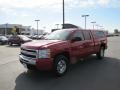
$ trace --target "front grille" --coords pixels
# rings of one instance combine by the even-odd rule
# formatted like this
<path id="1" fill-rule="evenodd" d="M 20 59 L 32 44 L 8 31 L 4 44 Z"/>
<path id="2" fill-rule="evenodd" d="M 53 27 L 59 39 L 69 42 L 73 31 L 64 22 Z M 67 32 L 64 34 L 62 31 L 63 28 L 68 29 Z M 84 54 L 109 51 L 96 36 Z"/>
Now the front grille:
<path id="1" fill-rule="evenodd" d="M 36 55 L 31 55 L 24 53 L 21 52 L 21 54 L 27 57 L 34 58 L 36 58 Z"/>
<path id="2" fill-rule="evenodd" d="M 24 57 L 28 59 L 36 59 L 37 57 L 37 50 L 29 49 L 25 48 L 21 48 L 21 55 Z"/>

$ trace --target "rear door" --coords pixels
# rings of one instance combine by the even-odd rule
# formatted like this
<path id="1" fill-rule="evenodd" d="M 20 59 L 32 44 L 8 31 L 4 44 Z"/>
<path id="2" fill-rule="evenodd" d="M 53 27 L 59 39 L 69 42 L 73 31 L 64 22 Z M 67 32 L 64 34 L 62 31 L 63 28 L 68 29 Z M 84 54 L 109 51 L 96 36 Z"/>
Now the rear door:
<path id="1" fill-rule="evenodd" d="M 84 42 L 84 46 L 86 51 L 86 55 L 89 55 L 94 53 L 94 41 L 92 36 L 90 30 L 83 30 L 84 38 L 85 39 Z"/>

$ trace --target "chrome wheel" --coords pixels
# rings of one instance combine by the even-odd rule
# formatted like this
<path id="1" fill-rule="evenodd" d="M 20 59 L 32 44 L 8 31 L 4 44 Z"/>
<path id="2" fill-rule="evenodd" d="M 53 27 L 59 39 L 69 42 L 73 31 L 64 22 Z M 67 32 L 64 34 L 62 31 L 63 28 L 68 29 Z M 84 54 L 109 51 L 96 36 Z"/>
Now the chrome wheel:
<path id="1" fill-rule="evenodd" d="M 54 71 L 57 76 L 61 76 L 65 74 L 68 68 L 68 63 L 69 65 L 68 60 L 68 58 L 66 56 L 62 55 L 58 55 L 55 59 L 54 66 Z"/>
<path id="2" fill-rule="evenodd" d="M 104 57 L 105 50 L 104 47 L 101 47 L 98 53 L 96 54 L 99 59 L 103 59 Z"/>
<path id="3" fill-rule="evenodd" d="M 66 71 L 66 62 L 64 60 L 60 60 L 57 65 L 57 69 L 58 73 L 62 74 L 63 73 Z"/>

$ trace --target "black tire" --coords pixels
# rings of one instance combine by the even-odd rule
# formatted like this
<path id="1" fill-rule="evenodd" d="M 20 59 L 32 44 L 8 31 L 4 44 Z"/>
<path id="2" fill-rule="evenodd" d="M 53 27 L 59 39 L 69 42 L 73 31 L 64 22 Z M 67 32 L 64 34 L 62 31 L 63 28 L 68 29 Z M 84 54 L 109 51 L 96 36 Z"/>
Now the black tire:
<path id="1" fill-rule="evenodd" d="M 12 46 L 12 44 L 13 43 L 9 42 L 9 45 Z"/>
<path id="2" fill-rule="evenodd" d="M 104 57 L 105 52 L 105 48 L 102 46 L 97 54 L 96 54 L 98 59 L 103 59 Z"/>
<path id="3" fill-rule="evenodd" d="M 34 67 L 36 66 L 28 65 L 27 64 L 27 69 L 31 71 L 38 70 Z"/>
<path id="4" fill-rule="evenodd" d="M 20 46 L 21 46 L 21 43 L 17 44 Z"/>
<path id="5" fill-rule="evenodd" d="M 2 42 L 0 42 L 0 45 L 2 45 Z"/>
<path id="6" fill-rule="evenodd" d="M 63 76 L 66 72 L 68 68 L 68 58 L 66 56 L 62 55 L 58 55 L 55 59 L 54 65 L 54 69 L 55 75 L 61 77 L 59 76 Z"/>

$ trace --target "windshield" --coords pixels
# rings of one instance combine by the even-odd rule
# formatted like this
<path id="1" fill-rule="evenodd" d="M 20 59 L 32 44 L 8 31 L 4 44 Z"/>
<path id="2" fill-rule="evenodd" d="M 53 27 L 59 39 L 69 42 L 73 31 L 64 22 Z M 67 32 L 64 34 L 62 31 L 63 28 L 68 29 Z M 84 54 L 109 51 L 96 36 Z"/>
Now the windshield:
<path id="1" fill-rule="evenodd" d="M 29 40 L 31 39 L 26 36 L 20 35 L 18 36 L 24 40 Z"/>
<path id="2" fill-rule="evenodd" d="M 59 30 L 55 31 L 50 34 L 45 36 L 45 39 L 50 40 L 67 40 L 68 37 L 71 31 L 67 30 Z"/>
<path id="3" fill-rule="evenodd" d="M 0 36 L 0 39 L 6 39 L 4 40 L 8 39 L 4 36 Z"/>

